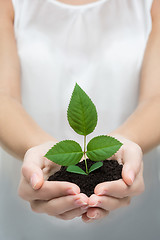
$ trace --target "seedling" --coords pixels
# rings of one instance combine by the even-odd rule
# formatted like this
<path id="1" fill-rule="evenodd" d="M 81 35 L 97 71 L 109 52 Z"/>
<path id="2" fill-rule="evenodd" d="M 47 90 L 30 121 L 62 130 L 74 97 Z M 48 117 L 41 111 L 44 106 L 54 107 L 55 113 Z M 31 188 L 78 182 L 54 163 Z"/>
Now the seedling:
<path id="1" fill-rule="evenodd" d="M 67 166 L 67 172 L 74 172 L 74 173 L 87 175 L 93 171 L 99 168 L 103 165 L 103 161 L 110 157 L 117 152 L 122 145 L 118 140 L 110 136 L 104 135 L 97 136 L 90 140 L 86 146 L 86 139 L 87 135 L 93 132 L 97 124 L 97 112 L 95 106 L 87 94 L 82 90 L 80 86 L 76 83 L 71 98 L 70 102 L 68 107 L 67 114 L 68 121 L 72 129 L 77 133 L 84 136 L 84 150 L 82 150 L 81 146 L 76 142 L 72 140 L 67 140 L 61 141 L 55 145 L 46 153 L 45 157 L 59 165 Z M 76 165 L 83 157 L 85 161 L 85 166 L 86 172 Z M 96 162 L 88 170 L 87 161 L 87 156 L 91 160 Z"/>

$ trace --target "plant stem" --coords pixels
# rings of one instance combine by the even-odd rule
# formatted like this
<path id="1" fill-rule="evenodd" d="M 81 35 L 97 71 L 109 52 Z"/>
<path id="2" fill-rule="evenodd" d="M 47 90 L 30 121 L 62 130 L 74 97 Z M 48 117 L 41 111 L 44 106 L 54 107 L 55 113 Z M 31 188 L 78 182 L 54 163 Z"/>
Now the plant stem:
<path id="1" fill-rule="evenodd" d="M 84 136 L 84 157 L 86 169 L 86 173 L 89 174 L 88 167 L 87 166 L 86 153 L 86 136 Z"/>

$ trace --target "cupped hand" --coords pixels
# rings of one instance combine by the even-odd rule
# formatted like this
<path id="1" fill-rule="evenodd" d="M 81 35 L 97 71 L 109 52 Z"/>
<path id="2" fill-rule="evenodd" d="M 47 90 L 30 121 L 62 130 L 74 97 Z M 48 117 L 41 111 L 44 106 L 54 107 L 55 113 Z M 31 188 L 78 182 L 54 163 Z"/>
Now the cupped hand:
<path id="1" fill-rule="evenodd" d="M 122 146 L 117 153 L 110 158 L 116 160 L 121 164 L 123 164 L 122 175 L 122 179 L 110 182 L 104 182 L 97 185 L 94 190 L 94 194 L 90 196 L 88 204 L 89 204 L 89 208 L 88 208 L 87 212 L 82 215 L 82 220 L 85 222 L 92 222 L 95 220 L 101 219 L 110 213 L 109 212 L 118 208 L 129 205 L 132 196 L 138 195 L 144 191 L 143 169 L 143 165 L 142 156 L 143 156 L 141 148 L 135 143 L 119 135 L 115 135 L 113 136 L 124 144 Z"/>
<path id="2" fill-rule="evenodd" d="M 29 202 L 31 206 L 32 210 L 38 213 L 45 213 L 51 216 L 54 216 L 65 220 L 69 220 L 74 218 L 80 216 L 87 211 L 86 209 L 88 201 L 88 198 L 85 194 L 81 193 L 79 187 L 75 184 L 69 182 L 51 181 L 47 181 L 48 177 L 60 169 L 60 166 L 52 162 L 43 156 L 47 153 L 46 152 L 57 142 L 46 142 L 46 143 L 30 148 L 26 153 L 24 157 L 24 161 L 22 166 L 21 177 L 18 192 L 20 197 Z"/>

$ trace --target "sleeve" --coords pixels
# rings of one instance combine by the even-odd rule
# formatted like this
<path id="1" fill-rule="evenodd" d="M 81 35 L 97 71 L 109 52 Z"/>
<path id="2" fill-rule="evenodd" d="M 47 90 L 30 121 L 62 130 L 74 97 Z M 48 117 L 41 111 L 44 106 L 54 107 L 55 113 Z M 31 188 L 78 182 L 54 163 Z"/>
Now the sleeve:
<path id="1" fill-rule="evenodd" d="M 146 19 L 147 33 L 147 37 L 148 37 L 152 29 L 152 25 L 151 10 L 152 4 L 154 0 L 144 0 L 145 8 Z"/>
<path id="2" fill-rule="evenodd" d="M 20 20 L 22 12 L 22 8 L 24 4 L 24 0 L 11 0 L 12 2 L 13 7 L 14 11 L 14 23 L 15 37 L 17 38 L 19 26 L 20 26 Z"/>
<path id="3" fill-rule="evenodd" d="M 147 9 L 150 11 L 151 9 L 151 5 L 152 7 L 153 0 L 145 0 Z"/>

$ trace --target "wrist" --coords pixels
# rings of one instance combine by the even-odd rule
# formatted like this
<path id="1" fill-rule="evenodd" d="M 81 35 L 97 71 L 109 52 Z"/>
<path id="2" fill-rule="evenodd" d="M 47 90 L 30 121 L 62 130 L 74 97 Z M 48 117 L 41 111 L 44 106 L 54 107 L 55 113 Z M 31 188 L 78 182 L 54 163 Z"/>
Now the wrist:
<path id="1" fill-rule="evenodd" d="M 114 137 L 122 137 L 127 139 L 135 143 L 140 146 L 140 144 L 137 136 L 134 132 L 130 130 L 125 128 L 125 127 L 122 126 L 117 129 L 113 131 L 108 135 L 110 135 Z"/>
<path id="2" fill-rule="evenodd" d="M 57 140 L 51 136 L 47 134 L 43 134 L 43 135 L 38 136 L 40 135 L 38 135 L 32 139 L 33 140 L 29 142 L 27 146 L 28 149 L 27 150 L 30 148 L 43 144 L 47 142 L 50 142 L 52 145 L 52 143 L 54 144 L 58 142 L 58 140 Z"/>
<path id="3" fill-rule="evenodd" d="M 38 133 L 35 135 L 31 137 L 29 138 L 31 139 L 26 139 L 26 143 L 22 149 L 23 149 L 21 153 L 19 151 L 19 157 L 17 157 L 21 160 L 25 159 L 24 158 L 25 153 L 30 149 L 37 146 L 41 145 L 45 143 L 49 143 L 51 146 L 57 143 L 58 141 L 54 138 L 48 134 L 44 132 L 43 134 L 38 134 Z"/>

